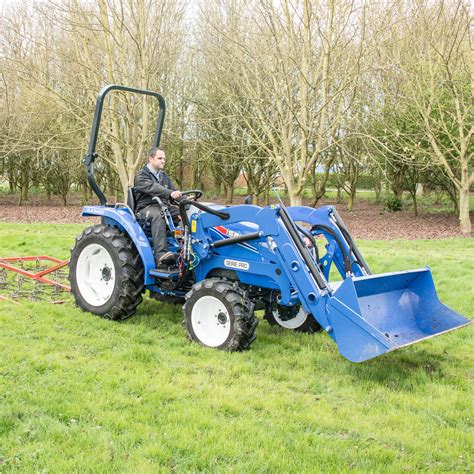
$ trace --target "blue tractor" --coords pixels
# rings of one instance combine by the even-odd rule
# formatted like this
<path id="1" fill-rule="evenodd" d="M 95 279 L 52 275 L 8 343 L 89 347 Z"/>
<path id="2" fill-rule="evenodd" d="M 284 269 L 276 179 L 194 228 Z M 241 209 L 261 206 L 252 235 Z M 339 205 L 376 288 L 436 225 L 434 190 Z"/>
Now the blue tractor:
<path id="1" fill-rule="evenodd" d="M 331 205 L 314 209 L 303 206 L 285 207 L 282 202 L 275 206 L 261 207 L 250 204 L 227 206 L 200 202 L 201 192 L 197 190 L 187 191 L 178 203 L 182 225 L 175 226 L 167 208 L 163 205 L 163 215 L 167 223 L 169 248 L 178 254 L 177 266 L 156 269 L 145 215 L 137 215 L 134 208 L 134 190 L 130 187 L 126 204 L 109 204 L 94 178 L 95 151 L 104 98 L 111 91 L 124 91 L 152 96 L 158 100 L 159 108 L 156 133 L 152 145 L 159 146 L 165 111 L 165 101 L 159 93 L 110 84 L 102 89 L 98 96 L 88 151 L 85 160 L 90 184 L 101 204 L 83 207 L 83 216 L 101 216 L 101 224 L 87 228 L 78 238 L 71 252 L 70 281 L 76 303 L 84 310 L 112 320 L 124 320 L 134 314 L 145 290 L 158 299 L 184 303 L 184 322 L 189 338 L 205 346 L 230 351 L 246 350 L 255 339 L 257 322 L 254 311 L 261 308 L 269 322 L 289 329 L 310 332 L 324 330 L 335 342 L 340 353 L 350 361 L 361 362 L 428 338 L 468 325 L 470 321 L 446 306 L 438 299 L 429 268 L 373 275 L 338 213 Z M 341 277 L 339 281 L 331 281 L 335 272 Z"/>

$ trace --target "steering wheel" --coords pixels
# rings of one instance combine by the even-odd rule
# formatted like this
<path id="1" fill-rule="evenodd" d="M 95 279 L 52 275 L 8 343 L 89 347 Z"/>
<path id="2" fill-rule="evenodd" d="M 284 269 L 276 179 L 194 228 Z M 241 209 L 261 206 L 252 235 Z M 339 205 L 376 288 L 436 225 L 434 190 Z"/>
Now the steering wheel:
<path id="1" fill-rule="evenodd" d="M 202 198 L 203 192 L 200 190 L 196 189 L 194 190 L 190 190 L 182 191 L 181 193 L 183 197 L 186 196 L 191 196 L 191 198 L 193 201 L 197 201 L 201 196 Z"/>

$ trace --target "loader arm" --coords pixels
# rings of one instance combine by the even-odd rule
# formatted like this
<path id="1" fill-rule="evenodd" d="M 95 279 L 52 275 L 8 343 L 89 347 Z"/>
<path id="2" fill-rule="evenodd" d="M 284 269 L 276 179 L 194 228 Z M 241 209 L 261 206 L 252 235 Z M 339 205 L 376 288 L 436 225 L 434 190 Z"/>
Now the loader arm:
<path id="1" fill-rule="evenodd" d="M 196 269 L 196 280 L 204 279 L 214 269 L 224 269 L 234 271 L 242 283 L 253 286 L 277 290 L 281 293 L 278 302 L 282 305 L 289 306 L 300 303 L 307 312 L 312 314 L 323 328 L 329 325 L 325 308 L 332 290 L 324 273 L 305 247 L 298 234 L 296 225 L 286 210 L 280 206 L 261 208 L 257 206 L 244 205 L 225 208 L 228 218 L 224 219 L 208 213 L 194 214 L 191 220 L 191 228 L 195 230 L 194 249 L 200 260 L 200 264 Z M 255 225 L 252 232 L 229 238 L 229 245 L 223 245 L 213 240 L 212 229 L 223 225 L 228 226 L 243 222 Z M 246 253 L 245 260 L 241 258 L 243 252 L 238 246 L 245 240 L 252 244 L 255 251 Z"/>
<path id="2" fill-rule="evenodd" d="M 303 207 L 286 208 L 282 206 L 261 208 L 257 206 L 243 205 L 223 208 L 221 216 L 202 211 L 191 216 L 191 226 L 193 237 L 193 250 L 200 260 L 196 270 L 196 280 L 206 279 L 216 269 L 234 272 L 240 283 L 251 286 L 279 291 L 278 303 L 284 306 L 299 304 L 313 317 L 336 343 L 341 354 L 352 362 L 361 362 L 405 346 L 469 324 L 468 320 L 441 303 L 438 298 L 429 268 L 376 275 L 371 275 L 368 266 L 337 213 L 329 206 L 317 210 Z M 327 264 L 318 262 L 304 244 L 296 222 L 303 222 L 310 225 L 314 234 L 324 234 L 328 241 Z M 245 223 L 247 231 L 227 237 L 227 241 L 215 240 L 213 229 Z M 334 262 L 344 280 L 333 286 L 328 279 L 329 267 Z"/>
<path id="3" fill-rule="evenodd" d="M 312 235 L 323 235 L 327 241 L 326 247 L 327 253 L 321 260 L 321 267 L 326 278 L 329 279 L 329 273 L 333 262 L 343 279 L 348 275 L 361 276 L 371 274 L 369 267 L 339 215 L 333 206 L 324 206 L 317 209 L 303 206 L 295 206 L 287 208 L 287 211 L 294 222 L 302 222 L 310 226 Z"/>

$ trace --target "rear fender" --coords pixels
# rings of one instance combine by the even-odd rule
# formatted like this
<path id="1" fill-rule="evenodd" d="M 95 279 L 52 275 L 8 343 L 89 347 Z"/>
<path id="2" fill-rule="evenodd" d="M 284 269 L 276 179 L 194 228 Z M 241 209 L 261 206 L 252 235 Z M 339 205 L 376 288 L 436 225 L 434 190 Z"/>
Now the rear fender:
<path id="1" fill-rule="evenodd" d="M 133 242 L 141 258 L 144 267 L 145 285 L 149 285 L 155 282 L 154 278 L 150 276 L 150 271 L 155 267 L 155 263 L 152 248 L 143 230 L 127 207 L 86 206 L 82 210 L 82 216 L 98 216 L 102 217 L 103 223 L 107 225 L 118 227 L 123 232 L 128 235 Z"/>

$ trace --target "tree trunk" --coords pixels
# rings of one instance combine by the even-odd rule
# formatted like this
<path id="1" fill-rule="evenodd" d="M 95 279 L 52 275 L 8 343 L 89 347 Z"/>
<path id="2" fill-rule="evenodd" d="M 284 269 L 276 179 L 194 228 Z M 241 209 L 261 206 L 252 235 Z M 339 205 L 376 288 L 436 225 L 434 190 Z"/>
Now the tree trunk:
<path id="1" fill-rule="evenodd" d="M 269 205 L 270 199 L 270 188 L 268 187 L 266 187 L 264 193 L 264 205 Z"/>
<path id="2" fill-rule="evenodd" d="M 466 194 L 463 189 L 460 193 L 460 206 L 459 213 L 460 227 L 462 234 L 469 236 L 472 230 L 469 211 L 469 197 L 468 193 Z"/>
<path id="3" fill-rule="evenodd" d="M 19 204 L 20 206 L 28 202 L 28 189 L 29 191 L 28 183 L 22 183 L 20 189 L 20 194 L 18 206 Z"/>
<path id="4" fill-rule="evenodd" d="M 87 181 L 84 181 L 81 186 L 82 192 L 82 201 L 84 205 L 88 203 L 90 195 L 89 191 L 89 187 Z"/>
<path id="5" fill-rule="evenodd" d="M 52 194 L 51 187 L 47 182 L 46 184 L 45 182 L 44 187 L 46 191 L 46 194 L 48 202 L 50 202 L 52 197 Z"/>
<path id="6" fill-rule="evenodd" d="M 460 228 L 462 233 L 469 236 L 471 233 L 472 228 L 471 225 L 469 207 L 470 209 L 469 182 L 469 174 L 467 164 L 467 162 L 465 167 L 464 162 L 461 171 L 461 186 L 459 190 L 459 214 Z"/>
<path id="7" fill-rule="evenodd" d="M 302 203 L 302 194 L 301 196 L 302 189 L 298 187 L 297 182 L 295 182 L 293 176 L 288 173 L 283 174 L 283 178 L 287 188 L 288 197 L 291 206 L 300 206 Z"/>
<path id="8" fill-rule="evenodd" d="M 9 190 L 9 194 L 15 194 L 17 187 L 15 183 L 14 175 L 13 170 L 11 164 L 8 168 L 8 174 Z"/>
<path id="9" fill-rule="evenodd" d="M 354 205 L 356 193 L 356 188 L 354 187 L 355 188 L 351 188 L 349 195 L 348 208 L 349 211 L 352 211 Z"/>
<path id="10" fill-rule="evenodd" d="M 324 173 L 321 181 L 319 184 L 317 178 L 316 167 L 313 168 L 312 173 L 312 183 L 313 199 L 311 203 L 311 207 L 315 207 L 320 199 L 323 198 L 326 192 L 326 188 L 327 182 L 329 178 L 329 173 L 332 161 L 324 167 Z"/>
<path id="11" fill-rule="evenodd" d="M 133 179 L 134 177 L 132 172 L 127 171 L 123 163 L 115 167 L 118 175 L 123 193 L 124 196 L 127 196 L 129 186 L 133 186 Z M 109 190 L 114 195 L 116 200 L 118 191 L 115 185 L 115 179 L 113 179 L 113 172 L 108 172 L 106 178 L 108 182 L 108 186 L 106 186 Z"/>
<path id="12" fill-rule="evenodd" d="M 393 185 L 392 184 L 391 188 L 394 195 L 396 197 L 400 199 L 402 199 L 403 193 L 403 189 L 401 186 Z"/>
<path id="13" fill-rule="evenodd" d="M 28 202 L 28 194 L 30 182 L 29 169 L 27 166 L 23 165 L 21 169 L 21 173 L 20 194 L 20 198 L 19 205 L 21 205 Z"/>
<path id="14" fill-rule="evenodd" d="M 179 189 L 183 189 L 184 173 L 184 161 L 182 158 L 182 153 L 180 158 L 176 167 L 176 179 Z M 183 151 L 181 146 L 181 152 Z"/>
<path id="15" fill-rule="evenodd" d="M 192 179 L 192 184 L 191 188 L 194 189 L 199 189 L 204 192 L 206 187 L 205 184 L 203 177 L 197 166 L 193 172 Z"/>
<path id="16" fill-rule="evenodd" d="M 289 196 L 291 206 L 301 206 L 302 204 L 302 195 L 291 195 L 293 196 Z"/>
<path id="17" fill-rule="evenodd" d="M 380 199 L 382 191 L 382 184 L 380 180 L 376 177 L 374 180 L 373 188 L 375 193 L 376 201 L 377 205 L 380 201 Z"/>
<path id="18" fill-rule="evenodd" d="M 232 204 L 233 201 L 234 191 L 233 185 L 225 185 L 226 191 L 226 198 L 229 204 Z"/>
<path id="19" fill-rule="evenodd" d="M 247 195 L 253 195 L 254 193 L 254 192 L 251 185 L 249 180 L 248 179 L 246 183 L 247 185 Z"/>
<path id="20" fill-rule="evenodd" d="M 410 192 L 410 194 L 411 194 L 414 207 L 414 212 L 415 216 L 418 216 L 417 198 L 417 191 L 415 190 L 414 192 Z"/>

